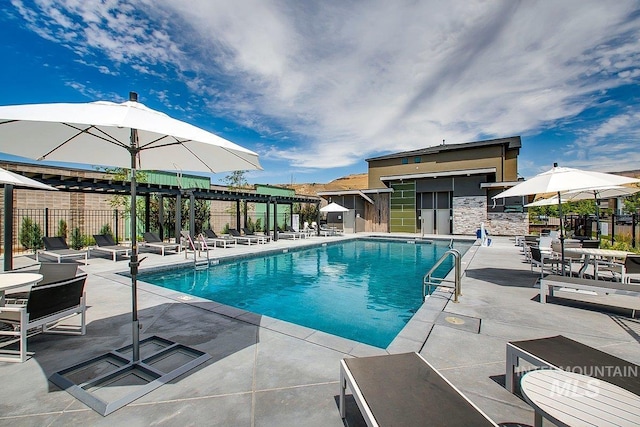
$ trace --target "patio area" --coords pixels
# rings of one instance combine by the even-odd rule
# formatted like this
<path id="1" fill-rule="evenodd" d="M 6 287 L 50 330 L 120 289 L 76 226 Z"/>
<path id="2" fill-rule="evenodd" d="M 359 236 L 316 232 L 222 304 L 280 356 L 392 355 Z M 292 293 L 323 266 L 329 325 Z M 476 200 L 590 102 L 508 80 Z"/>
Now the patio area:
<path id="1" fill-rule="evenodd" d="M 23 364 L 0 363 L 0 426 L 50 425 L 135 426 L 162 425 L 252 426 L 344 426 L 338 408 L 340 359 L 346 357 L 417 351 L 492 419 L 504 425 L 533 425 L 534 413 L 528 404 L 504 388 L 506 342 L 560 334 L 640 365 L 640 319 L 631 319 L 627 311 L 605 310 L 600 303 L 640 306 L 637 298 L 613 296 L 568 295 L 585 302 L 573 304 L 558 291 L 556 300 L 545 305 L 538 303 L 537 271 L 532 272 L 512 238 L 492 236 L 491 247 L 473 246 L 463 258 L 462 295 L 458 304 L 450 301 L 448 291 L 432 295 L 394 342 L 385 350 L 158 287 L 138 281 L 138 305 L 142 339 L 155 335 L 207 352 L 212 359 L 104 418 L 47 380 L 52 373 L 131 343 L 131 291 L 129 278 L 115 273 L 128 271 L 128 261 L 113 262 L 109 255 L 90 258 L 88 266 L 79 265 L 87 274 L 87 335 L 79 336 L 37 335 L 29 340 L 29 350 L 36 354 Z M 215 257 L 303 246 L 338 239 L 349 239 L 355 236 L 284 239 L 262 245 L 243 246 L 210 252 Z M 141 271 L 166 265 L 193 264 L 183 253 L 164 256 L 144 251 Z M 347 426 L 365 425 L 354 402 L 348 401 Z M 16 269 L 36 263 L 31 257 L 21 257 L 14 260 Z M 104 392 L 115 395 L 124 391 L 115 386 Z"/>

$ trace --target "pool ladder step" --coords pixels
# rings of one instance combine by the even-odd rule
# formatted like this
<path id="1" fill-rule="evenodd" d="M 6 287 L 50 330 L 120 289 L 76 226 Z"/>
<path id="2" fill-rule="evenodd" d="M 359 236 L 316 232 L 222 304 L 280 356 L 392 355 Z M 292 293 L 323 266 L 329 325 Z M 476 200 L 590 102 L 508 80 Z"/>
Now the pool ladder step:
<path id="1" fill-rule="evenodd" d="M 197 270 L 204 270 L 209 268 L 209 261 L 207 260 L 196 260 L 198 261 L 194 261 L 194 268 Z"/>

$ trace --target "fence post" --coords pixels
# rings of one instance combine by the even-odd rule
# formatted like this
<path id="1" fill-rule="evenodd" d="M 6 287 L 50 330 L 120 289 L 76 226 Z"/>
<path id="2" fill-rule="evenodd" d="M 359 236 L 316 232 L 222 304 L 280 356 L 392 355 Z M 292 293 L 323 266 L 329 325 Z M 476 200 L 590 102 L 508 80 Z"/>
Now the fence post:
<path id="1" fill-rule="evenodd" d="M 50 208 L 46 207 L 44 209 L 44 216 L 45 214 L 44 223 L 44 228 L 45 236 L 48 237 L 49 237 L 49 209 Z"/>
<path id="2" fill-rule="evenodd" d="M 119 229 L 118 210 L 116 209 L 114 209 L 114 228 L 115 240 L 117 244 L 119 241 L 119 234 L 120 236 Z"/>
<path id="3" fill-rule="evenodd" d="M 635 248 L 636 246 L 636 231 L 637 219 L 637 215 L 638 214 L 634 213 L 632 215 L 632 228 L 631 232 L 632 236 L 632 247 Z"/>
<path id="4" fill-rule="evenodd" d="M 617 216 L 616 214 L 612 214 L 611 229 L 611 244 L 613 245 L 615 242 L 615 225 Z"/>

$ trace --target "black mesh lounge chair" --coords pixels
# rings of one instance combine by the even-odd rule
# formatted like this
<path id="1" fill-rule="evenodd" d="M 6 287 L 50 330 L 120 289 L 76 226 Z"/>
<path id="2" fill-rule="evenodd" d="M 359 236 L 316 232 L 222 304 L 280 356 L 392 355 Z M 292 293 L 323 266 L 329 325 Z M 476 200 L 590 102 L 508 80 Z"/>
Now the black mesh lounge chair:
<path id="1" fill-rule="evenodd" d="M 237 241 L 230 237 L 218 236 L 213 230 L 209 229 L 203 231 L 203 234 L 206 239 L 207 244 L 213 246 L 219 246 L 225 248 L 232 246 L 236 246 Z"/>
<path id="2" fill-rule="evenodd" d="M 68 280 L 76 277 L 78 270 L 78 264 L 74 262 L 65 263 L 41 263 L 38 271 L 43 277 L 41 281 L 31 287 L 31 290 L 37 287 Z M 15 300 L 25 300 L 25 304 L 31 291 L 21 291 L 5 294 L 6 300 L 12 303 L 19 303 Z"/>
<path id="3" fill-rule="evenodd" d="M 278 237 L 281 238 L 290 238 L 294 240 L 306 237 L 306 235 L 302 235 L 305 233 L 301 233 L 288 231 L 283 230 L 281 227 L 277 227 Z"/>
<path id="4" fill-rule="evenodd" d="M 240 234 L 238 230 L 234 229 L 229 229 L 229 235 L 239 243 L 243 242 L 249 245 L 253 244 L 266 243 L 266 239 L 261 236 L 244 236 Z"/>
<path id="5" fill-rule="evenodd" d="M 90 250 L 106 252 L 112 254 L 113 261 L 117 261 L 117 255 L 122 254 L 126 256 L 130 255 L 131 248 L 129 247 L 118 245 L 114 241 L 112 236 L 108 234 L 99 234 L 93 235 L 97 246 Z"/>
<path id="6" fill-rule="evenodd" d="M 36 261 L 39 261 L 39 254 L 44 254 L 56 258 L 59 264 L 63 258 L 84 258 L 85 265 L 87 264 L 88 252 L 87 250 L 75 250 L 70 248 L 63 237 L 43 237 L 43 242 L 45 246 L 45 249 L 36 252 Z"/>
<path id="7" fill-rule="evenodd" d="M 161 240 L 159 236 L 155 233 L 151 232 L 145 232 L 143 235 L 144 242 L 144 246 L 161 249 L 162 256 L 164 256 L 167 249 L 172 250 L 179 252 L 180 245 L 177 243 L 168 243 Z"/>
<path id="8" fill-rule="evenodd" d="M 85 317 L 86 307 L 84 289 L 86 273 L 69 280 L 38 287 L 31 290 L 26 305 L 12 304 L 0 306 L 0 358 L 1 362 L 23 362 L 28 358 L 27 345 L 27 338 L 40 332 L 50 332 L 80 335 L 84 335 L 86 322 Z M 61 325 L 60 322 L 69 317 L 77 314 L 81 316 L 80 325 Z M 4 349 L 6 347 L 18 342 L 18 350 Z"/>
<path id="9" fill-rule="evenodd" d="M 255 232 L 246 227 L 245 226 L 242 230 L 245 236 L 254 236 L 262 238 L 267 242 L 271 241 L 271 236 L 265 235 L 259 235 L 255 234 Z"/>
<path id="10" fill-rule="evenodd" d="M 346 416 L 345 399 L 346 388 L 349 387 L 362 415 L 369 426 L 416 426 L 420 425 L 449 426 L 498 426 L 496 424 L 423 358 L 417 353 L 399 354 L 345 359 L 341 360 L 340 387 L 340 412 L 343 420 Z"/>
<path id="11" fill-rule="evenodd" d="M 561 335 L 551 337 L 528 340 L 508 342 L 506 349 L 506 387 L 510 392 L 515 393 L 516 378 L 519 374 L 515 368 L 519 366 L 519 359 L 523 359 L 537 368 L 558 369 L 584 374 L 616 385 L 640 396 L 640 366 L 568 338 Z"/>

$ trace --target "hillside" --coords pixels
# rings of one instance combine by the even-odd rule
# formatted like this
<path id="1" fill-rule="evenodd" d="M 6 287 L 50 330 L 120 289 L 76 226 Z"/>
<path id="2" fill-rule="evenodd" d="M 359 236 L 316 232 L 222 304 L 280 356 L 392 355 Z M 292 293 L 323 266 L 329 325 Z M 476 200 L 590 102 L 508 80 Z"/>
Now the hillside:
<path id="1" fill-rule="evenodd" d="M 316 196 L 318 192 L 355 189 L 364 189 L 368 188 L 368 175 L 365 173 L 361 174 L 354 174 L 339 178 L 327 183 L 312 183 L 290 184 L 278 185 L 287 188 L 291 188 L 295 190 L 296 194 L 303 195 Z"/>

